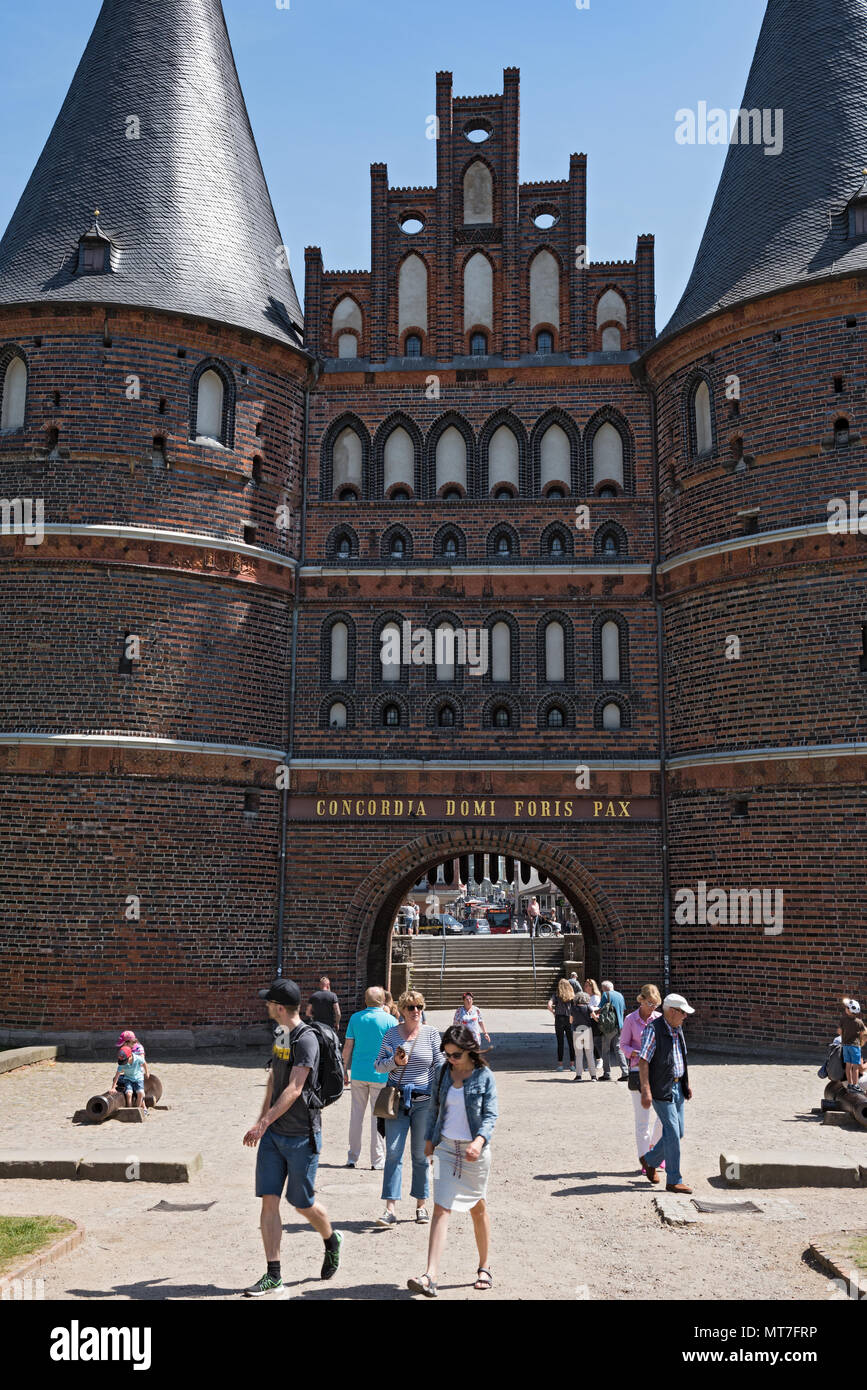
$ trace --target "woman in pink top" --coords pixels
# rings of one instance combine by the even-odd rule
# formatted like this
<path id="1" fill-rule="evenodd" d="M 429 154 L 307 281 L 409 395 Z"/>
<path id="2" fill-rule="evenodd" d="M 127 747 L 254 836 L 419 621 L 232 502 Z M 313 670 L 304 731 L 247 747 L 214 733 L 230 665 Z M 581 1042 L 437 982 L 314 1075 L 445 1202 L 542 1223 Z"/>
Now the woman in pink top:
<path id="1" fill-rule="evenodd" d="M 625 1016 L 620 1038 L 620 1047 L 630 1066 L 628 1086 L 633 1099 L 636 1143 L 640 1162 L 659 1140 L 662 1132 L 662 1126 L 653 1109 L 645 1110 L 641 1104 L 638 1059 L 643 1031 L 648 1024 L 660 1016 L 661 997 L 657 986 L 650 984 L 642 987 L 637 997 L 638 1009 Z"/>

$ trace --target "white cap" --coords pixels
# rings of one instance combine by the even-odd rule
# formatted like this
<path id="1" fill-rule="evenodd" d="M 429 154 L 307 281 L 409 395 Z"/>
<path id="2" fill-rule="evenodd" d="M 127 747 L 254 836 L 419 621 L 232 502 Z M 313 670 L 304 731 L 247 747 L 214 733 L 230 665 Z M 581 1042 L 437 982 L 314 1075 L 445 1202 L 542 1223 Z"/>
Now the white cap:
<path id="1" fill-rule="evenodd" d="M 694 1014 L 695 1010 L 688 1003 L 684 996 L 677 994 L 668 994 L 663 1001 L 663 1009 L 670 1008 L 680 1010 L 689 1015 Z"/>

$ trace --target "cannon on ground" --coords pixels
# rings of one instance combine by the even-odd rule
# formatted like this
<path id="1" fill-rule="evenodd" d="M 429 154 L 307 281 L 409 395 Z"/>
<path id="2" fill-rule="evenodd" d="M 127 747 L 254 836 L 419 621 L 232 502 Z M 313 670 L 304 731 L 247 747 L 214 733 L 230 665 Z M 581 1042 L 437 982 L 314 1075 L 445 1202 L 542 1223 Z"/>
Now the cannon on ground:
<path id="1" fill-rule="evenodd" d="M 848 1113 L 862 1128 L 867 1129 L 867 1092 L 861 1091 L 850 1091 L 844 1082 L 830 1081 L 825 1088 L 825 1102 L 829 1103 L 826 1109 L 832 1105 Z"/>
<path id="2" fill-rule="evenodd" d="M 107 1092 L 91 1097 L 86 1106 L 86 1113 L 91 1122 L 102 1123 L 125 1107 L 125 1098 L 122 1092 Z M 159 1078 L 152 1073 L 145 1079 L 145 1108 L 152 1108 L 158 1104 L 162 1097 L 163 1087 Z"/>

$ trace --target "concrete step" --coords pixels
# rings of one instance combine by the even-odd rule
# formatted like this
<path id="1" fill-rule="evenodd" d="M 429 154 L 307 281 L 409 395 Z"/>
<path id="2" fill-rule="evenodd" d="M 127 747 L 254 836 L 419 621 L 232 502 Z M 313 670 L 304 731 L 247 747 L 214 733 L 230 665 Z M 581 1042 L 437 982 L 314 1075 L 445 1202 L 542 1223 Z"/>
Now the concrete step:
<path id="1" fill-rule="evenodd" d="M 855 1187 L 863 1181 L 861 1169 L 856 1161 L 833 1157 L 830 1153 L 819 1154 L 796 1150 L 774 1151 L 741 1150 L 720 1153 L 720 1174 L 730 1186 L 742 1188 L 808 1187 Z"/>

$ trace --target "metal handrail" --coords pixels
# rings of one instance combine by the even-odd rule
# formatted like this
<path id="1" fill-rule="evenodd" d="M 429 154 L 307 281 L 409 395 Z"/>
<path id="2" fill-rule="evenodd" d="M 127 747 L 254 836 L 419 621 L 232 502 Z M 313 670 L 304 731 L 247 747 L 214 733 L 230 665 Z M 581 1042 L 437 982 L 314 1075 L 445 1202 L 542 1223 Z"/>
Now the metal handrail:
<path id="1" fill-rule="evenodd" d="M 445 923 L 443 920 L 442 927 L 442 934 L 443 940 L 441 961 L 440 982 L 440 998 L 442 1001 L 443 995 L 444 972 L 446 961 L 446 949 L 447 937 L 445 927 Z"/>
<path id="2" fill-rule="evenodd" d="M 534 979 L 534 1002 L 538 997 L 537 972 L 535 950 L 535 937 L 531 926 L 530 931 L 531 949 Z"/>

